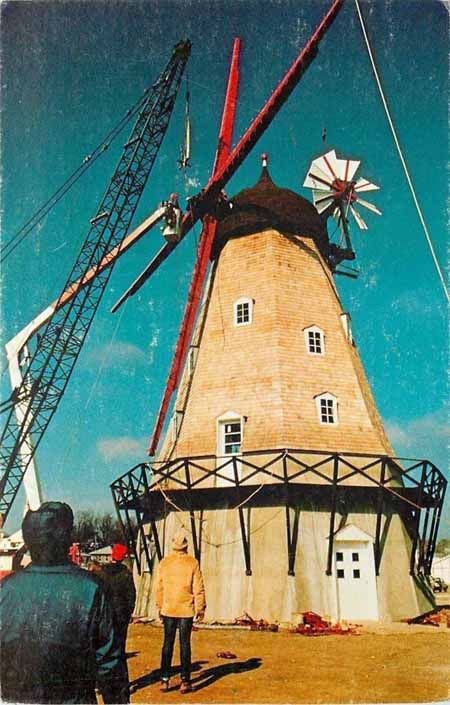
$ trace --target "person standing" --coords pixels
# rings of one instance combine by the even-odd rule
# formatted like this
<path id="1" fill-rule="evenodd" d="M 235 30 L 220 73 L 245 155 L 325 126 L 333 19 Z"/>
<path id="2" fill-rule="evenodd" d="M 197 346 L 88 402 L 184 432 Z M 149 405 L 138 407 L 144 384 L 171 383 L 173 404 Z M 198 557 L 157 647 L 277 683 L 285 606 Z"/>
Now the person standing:
<path id="1" fill-rule="evenodd" d="M 2 702 L 42 703 L 96 703 L 95 686 L 99 688 L 105 703 L 129 703 L 129 685 L 127 672 L 122 660 L 120 646 L 114 632 L 112 617 L 105 593 L 98 579 L 71 562 L 68 554 L 73 526 L 73 514 L 69 505 L 58 502 L 46 502 L 36 511 L 27 511 L 22 524 L 23 538 L 30 551 L 32 562 L 24 569 L 5 578 L 0 584 L 1 665 Z"/>
<path id="2" fill-rule="evenodd" d="M 136 597 L 136 592 L 133 579 L 131 572 L 123 562 L 128 555 L 128 548 L 123 544 L 114 544 L 112 547 L 112 562 L 103 566 L 101 576 L 104 581 L 107 594 L 109 598 L 113 614 L 114 625 L 118 635 L 124 658 L 126 651 L 126 643 L 128 627 L 133 613 Z"/>
<path id="3" fill-rule="evenodd" d="M 166 692 L 169 688 L 170 669 L 172 661 L 174 644 L 177 630 L 179 635 L 181 662 L 181 693 L 188 693 L 193 690 L 190 682 L 191 668 L 191 634 L 194 618 L 199 621 L 203 619 L 206 607 L 204 584 L 198 561 L 192 556 L 187 554 L 188 544 L 186 537 L 177 533 L 172 540 L 172 551 L 170 555 L 162 559 L 160 563 L 156 585 L 156 605 L 164 626 L 164 640 L 161 659 L 161 678 L 162 682 L 161 691 Z"/>

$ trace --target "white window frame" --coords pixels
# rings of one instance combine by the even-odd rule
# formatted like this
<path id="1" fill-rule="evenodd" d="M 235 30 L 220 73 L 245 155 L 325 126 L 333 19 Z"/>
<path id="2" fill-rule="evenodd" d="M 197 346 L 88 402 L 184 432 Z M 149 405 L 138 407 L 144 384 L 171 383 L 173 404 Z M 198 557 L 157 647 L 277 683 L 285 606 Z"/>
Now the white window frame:
<path id="1" fill-rule="evenodd" d="M 348 312 L 344 312 L 340 314 L 341 321 L 344 331 L 346 337 L 350 344 L 354 346 L 354 340 L 352 332 L 351 321 L 351 317 Z"/>
<path id="2" fill-rule="evenodd" d="M 240 457 L 242 453 L 243 442 L 244 438 L 244 425 L 246 418 L 242 415 L 233 411 L 228 411 L 217 418 L 217 456 L 224 458 Z M 241 438 L 239 451 L 232 453 L 225 453 L 225 425 L 239 422 Z M 222 475 L 230 478 L 230 483 L 220 478 L 216 478 L 216 486 L 230 487 L 235 480 L 233 468 L 231 464 L 220 471 Z M 240 461 L 237 465 L 238 476 L 241 480 L 242 468 Z"/>
<path id="3" fill-rule="evenodd" d="M 239 327 L 249 325 L 251 325 L 253 318 L 253 306 L 254 302 L 253 299 L 246 297 L 242 297 L 234 302 L 233 311 L 233 316 L 234 326 Z M 239 322 L 238 319 L 238 313 L 239 307 L 245 304 L 249 305 L 248 306 L 248 320 Z"/>
<path id="4" fill-rule="evenodd" d="M 324 332 L 319 326 L 313 325 L 308 327 L 304 329 L 304 333 L 306 349 L 308 354 L 313 355 L 325 355 L 325 337 Z M 311 350 L 310 343 L 309 333 L 313 333 L 315 336 L 319 334 L 319 340 L 320 350 Z"/>
<path id="5" fill-rule="evenodd" d="M 328 426 L 336 426 L 338 423 L 338 402 L 337 398 L 332 393 L 326 392 L 315 397 L 318 419 L 321 425 Z M 331 401 L 332 417 L 332 421 L 323 420 L 322 413 L 322 401 L 325 401 L 328 405 Z"/>

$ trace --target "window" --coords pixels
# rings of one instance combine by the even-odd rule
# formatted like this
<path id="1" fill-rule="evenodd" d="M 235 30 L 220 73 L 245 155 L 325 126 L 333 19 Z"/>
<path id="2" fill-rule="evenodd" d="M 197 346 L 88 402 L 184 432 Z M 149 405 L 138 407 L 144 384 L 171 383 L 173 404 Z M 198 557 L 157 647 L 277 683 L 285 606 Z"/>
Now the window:
<path id="1" fill-rule="evenodd" d="M 353 578 L 358 579 L 360 578 L 360 570 L 358 569 L 354 569 L 353 572 Z"/>
<path id="2" fill-rule="evenodd" d="M 349 313 L 345 312 L 341 314 L 341 321 L 344 331 L 344 333 L 348 341 L 353 345 L 354 343 L 351 326 L 351 318 Z"/>
<path id="3" fill-rule="evenodd" d="M 171 426 L 172 424 L 172 442 L 176 442 L 179 434 L 183 417 L 183 411 L 175 411 L 172 417 Z"/>
<path id="4" fill-rule="evenodd" d="M 320 424 L 337 424 L 337 399 L 331 393 L 325 393 L 315 398 Z"/>
<path id="5" fill-rule="evenodd" d="M 223 451 L 224 455 L 232 455 L 240 453 L 242 441 L 242 436 L 241 421 L 236 421 L 234 422 L 222 424 L 223 434 Z"/>
<path id="6" fill-rule="evenodd" d="M 352 553 L 352 561 L 355 562 L 359 562 L 359 553 L 354 553 L 356 552 Z"/>
<path id="7" fill-rule="evenodd" d="M 243 426 L 245 417 L 233 411 L 228 411 L 220 416 L 217 420 L 218 425 L 217 429 L 218 433 L 217 453 L 219 456 L 230 455 L 236 455 L 241 453 L 243 440 Z"/>
<path id="8" fill-rule="evenodd" d="M 324 335 L 323 330 L 316 326 L 311 326 L 304 329 L 305 340 L 307 352 L 314 355 L 323 355 L 325 351 L 324 340 Z"/>
<path id="9" fill-rule="evenodd" d="M 343 553 L 341 552 L 336 552 L 336 561 L 343 561 Z"/>
<path id="10" fill-rule="evenodd" d="M 188 359 L 188 374 L 192 376 L 195 366 L 198 349 L 196 346 L 191 346 L 189 350 Z"/>
<path id="11" fill-rule="evenodd" d="M 242 465 L 240 460 L 234 456 L 240 456 L 243 446 L 244 424 L 247 418 L 231 410 L 221 415 L 217 420 L 217 456 L 225 459 L 219 462 L 221 466 L 220 473 L 215 479 L 216 486 L 224 486 L 229 487 L 235 484 L 237 471 L 238 479 L 240 479 L 242 474 Z"/>
<path id="12" fill-rule="evenodd" d="M 338 569 L 337 572 L 337 578 L 339 578 L 343 579 L 345 576 L 344 569 Z"/>
<path id="13" fill-rule="evenodd" d="M 238 326 L 251 324 L 252 320 L 253 300 L 246 298 L 240 298 L 235 302 L 234 307 L 234 322 L 235 326 Z"/>

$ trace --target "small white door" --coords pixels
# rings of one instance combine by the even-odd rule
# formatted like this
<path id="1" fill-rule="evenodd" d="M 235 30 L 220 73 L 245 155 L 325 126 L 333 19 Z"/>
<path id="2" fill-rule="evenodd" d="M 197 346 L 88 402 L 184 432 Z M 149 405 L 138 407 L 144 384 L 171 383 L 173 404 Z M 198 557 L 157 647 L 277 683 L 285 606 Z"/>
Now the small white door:
<path id="1" fill-rule="evenodd" d="M 339 619 L 350 620 L 378 620 L 378 614 L 377 593 L 373 546 L 370 541 L 335 541 L 334 548 L 334 564 L 336 580 Z"/>

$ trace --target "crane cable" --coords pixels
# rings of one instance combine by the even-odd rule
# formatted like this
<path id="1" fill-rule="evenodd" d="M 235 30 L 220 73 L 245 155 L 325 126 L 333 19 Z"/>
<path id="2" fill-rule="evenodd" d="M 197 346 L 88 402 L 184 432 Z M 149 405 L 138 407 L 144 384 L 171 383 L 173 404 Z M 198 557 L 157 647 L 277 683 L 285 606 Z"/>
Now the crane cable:
<path id="1" fill-rule="evenodd" d="M 359 0 L 355 0 L 356 9 L 372 67 L 377 85 L 386 115 L 400 159 L 412 196 L 421 223 L 428 243 L 435 266 L 448 302 L 450 302 L 450 297 L 441 268 L 436 255 L 427 226 L 424 219 L 409 172 L 398 138 L 392 119 L 385 95 L 382 87 L 379 75 L 374 59 L 360 7 Z"/>
<path id="2" fill-rule="evenodd" d="M 38 209 L 9 240 L 1 248 L 1 257 L 0 262 L 3 263 L 38 224 L 63 197 L 78 180 L 109 147 L 114 140 L 136 114 L 143 104 L 147 97 L 148 87 L 134 105 L 133 105 L 93 151 L 84 158 L 82 162 L 68 178 L 63 183 Z"/>

